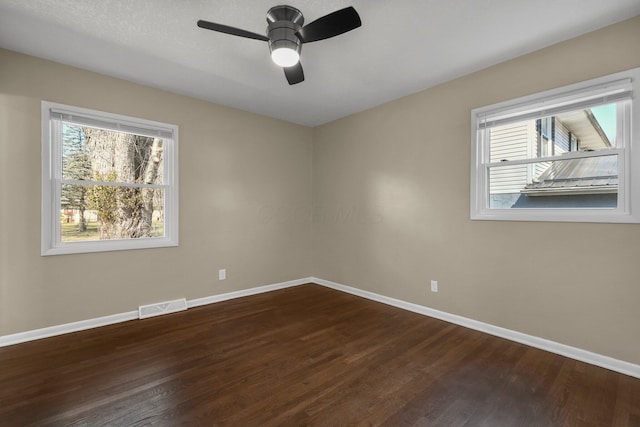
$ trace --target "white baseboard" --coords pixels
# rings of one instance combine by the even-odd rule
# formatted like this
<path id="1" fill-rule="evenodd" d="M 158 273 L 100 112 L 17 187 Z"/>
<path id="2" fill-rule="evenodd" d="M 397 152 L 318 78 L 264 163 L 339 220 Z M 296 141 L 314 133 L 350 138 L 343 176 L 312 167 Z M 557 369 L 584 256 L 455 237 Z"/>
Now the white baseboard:
<path id="1" fill-rule="evenodd" d="M 640 379 L 640 365 L 627 362 L 577 348 L 545 339 L 511 330 L 475 320 L 452 314 L 427 307 L 407 302 L 318 278 L 312 277 L 309 281 L 337 290 L 348 293 L 396 307 L 479 331 L 561 355 L 573 359 L 601 367 Z"/>
<path id="2" fill-rule="evenodd" d="M 4 336 L 0 336 L 0 347 L 12 345 L 74 332 L 90 329 L 122 322 L 126 321 L 139 319 L 139 312 L 136 310 L 102 317 L 53 326 Z M 187 307 L 190 308 L 236 298 L 258 294 L 299 285 L 312 282 L 312 278 L 304 278 L 265 286 L 257 287 L 239 291 L 190 300 L 187 301 Z"/>
<path id="3" fill-rule="evenodd" d="M 309 278 L 300 279 L 269 285 L 258 287 L 222 294 L 190 300 L 187 303 L 188 308 L 200 306 L 232 299 L 249 296 L 272 291 L 296 286 L 313 282 L 313 278 L 309 277 Z"/>
<path id="4" fill-rule="evenodd" d="M 7 346 L 50 337 L 99 327 L 127 321 L 138 319 L 138 310 L 111 315 L 64 324 L 13 334 L 0 336 L 0 347 Z"/>
<path id="5" fill-rule="evenodd" d="M 634 377 L 640 378 L 640 365 L 627 362 L 577 348 L 482 322 L 374 293 L 334 282 L 314 277 L 300 279 L 263 286 L 217 295 L 195 299 L 187 301 L 187 307 L 190 308 L 301 285 L 308 283 L 313 283 L 375 301 L 486 333 L 547 351 Z M 123 313 L 54 326 L 10 335 L 0 336 L 0 347 L 8 346 L 25 342 L 132 320 L 138 319 L 138 311 L 132 311 Z"/>

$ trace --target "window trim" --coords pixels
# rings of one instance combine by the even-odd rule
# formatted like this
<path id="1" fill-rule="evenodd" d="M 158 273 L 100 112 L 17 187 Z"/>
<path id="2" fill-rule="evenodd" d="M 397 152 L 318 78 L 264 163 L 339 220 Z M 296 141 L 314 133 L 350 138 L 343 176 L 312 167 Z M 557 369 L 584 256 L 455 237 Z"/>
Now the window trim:
<path id="1" fill-rule="evenodd" d="M 166 247 L 178 246 L 179 216 L 178 153 L 178 126 L 165 123 L 56 103 L 42 100 L 41 105 L 41 176 L 41 256 L 126 250 Z M 87 119 L 90 126 L 98 127 L 99 122 L 105 128 L 112 130 L 145 132 L 145 135 L 159 136 L 163 137 L 164 184 L 165 196 L 164 215 L 164 237 L 66 242 L 61 242 L 60 203 L 62 172 L 61 147 L 53 135 L 54 129 L 52 118 L 58 119 L 65 114 Z"/>
<path id="2" fill-rule="evenodd" d="M 640 223 L 640 139 L 640 105 L 634 105 L 640 92 L 640 67 L 630 70 L 522 97 L 471 110 L 471 156 L 470 219 L 475 220 L 540 221 L 571 222 Z M 487 142 L 481 129 L 481 122 L 489 117 L 492 121 L 504 123 L 514 118 L 529 114 L 533 111 L 539 111 L 543 114 L 550 110 L 558 109 L 558 105 L 571 99 L 587 104 L 599 96 L 612 103 L 619 102 L 624 93 L 628 95 L 631 91 L 631 97 L 622 115 L 618 114 L 618 149 L 612 151 L 608 154 L 618 154 L 619 164 L 618 208 L 530 208 L 508 209 L 488 208 L 489 195 L 488 178 L 489 167 Z M 577 156 L 580 152 L 569 152 L 567 158 Z M 611 95 L 605 95 L 613 90 L 617 92 Z M 550 158 L 538 158 L 537 162 Z"/>

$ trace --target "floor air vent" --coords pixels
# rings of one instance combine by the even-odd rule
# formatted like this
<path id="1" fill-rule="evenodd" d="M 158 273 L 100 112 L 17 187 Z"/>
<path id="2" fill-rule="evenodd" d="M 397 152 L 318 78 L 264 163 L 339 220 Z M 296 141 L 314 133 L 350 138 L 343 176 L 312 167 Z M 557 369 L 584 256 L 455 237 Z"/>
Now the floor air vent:
<path id="1" fill-rule="evenodd" d="M 187 303 L 185 298 L 165 302 L 139 306 L 139 318 L 142 319 L 174 312 L 186 310 L 187 308 Z"/>

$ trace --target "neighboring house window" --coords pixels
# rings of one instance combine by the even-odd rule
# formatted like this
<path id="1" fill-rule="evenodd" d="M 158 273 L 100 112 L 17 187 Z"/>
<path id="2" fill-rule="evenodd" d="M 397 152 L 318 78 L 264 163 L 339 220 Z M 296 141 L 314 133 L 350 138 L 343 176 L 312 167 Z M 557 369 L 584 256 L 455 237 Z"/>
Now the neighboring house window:
<path id="1" fill-rule="evenodd" d="M 178 171 L 177 126 L 42 101 L 42 228 L 41 255 L 51 255 L 174 246 L 178 245 Z"/>
<path id="2" fill-rule="evenodd" d="M 638 137 L 640 126 L 640 105 L 633 105 L 633 94 L 640 94 L 640 68 L 629 71 L 473 110 L 472 115 L 471 213 L 471 219 L 604 222 L 640 222 L 640 150 Z"/>
<path id="3" fill-rule="evenodd" d="M 538 157 L 545 157 L 553 155 L 554 150 L 553 137 L 553 127 L 554 117 L 547 117 L 536 120 L 537 135 L 538 145 Z"/>

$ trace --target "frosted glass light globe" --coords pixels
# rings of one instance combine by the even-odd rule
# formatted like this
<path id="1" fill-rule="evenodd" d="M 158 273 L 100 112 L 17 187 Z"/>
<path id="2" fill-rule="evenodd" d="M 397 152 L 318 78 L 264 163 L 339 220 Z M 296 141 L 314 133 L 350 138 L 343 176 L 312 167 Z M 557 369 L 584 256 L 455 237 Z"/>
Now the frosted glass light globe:
<path id="1" fill-rule="evenodd" d="M 297 64 L 300 58 L 299 54 L 296 50 L 288 48 L 276 48 L 271 53 L 271 57 L 274 63 L 282 67 L 289 67 Z"/>

